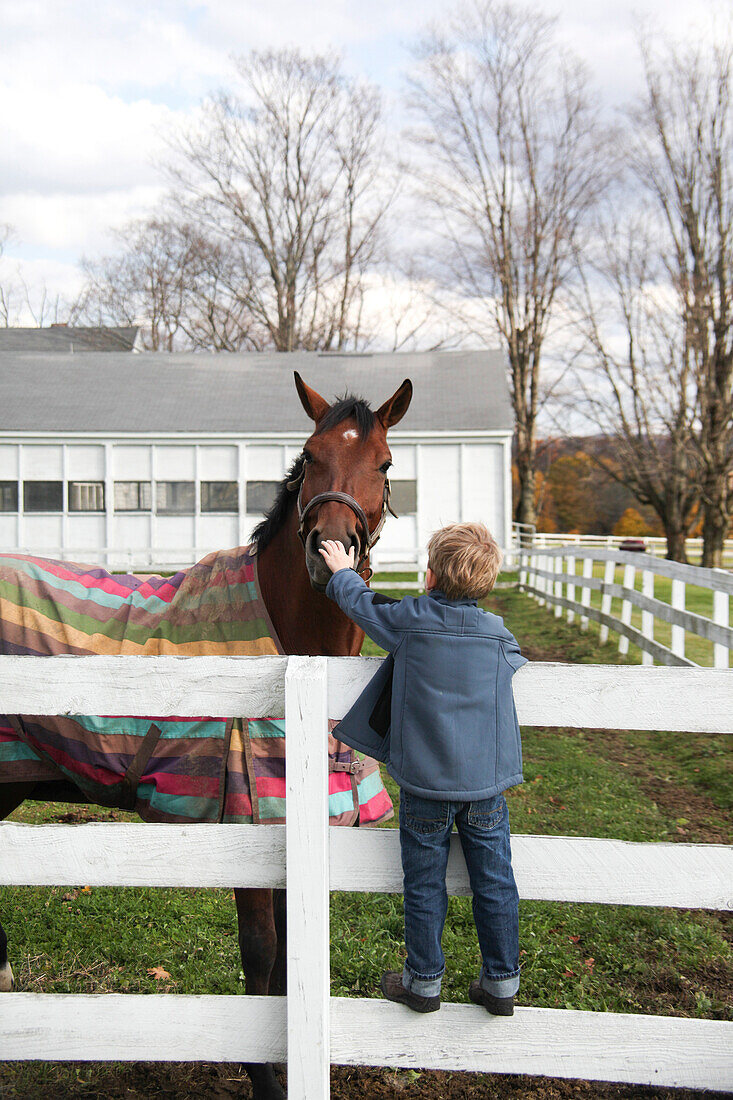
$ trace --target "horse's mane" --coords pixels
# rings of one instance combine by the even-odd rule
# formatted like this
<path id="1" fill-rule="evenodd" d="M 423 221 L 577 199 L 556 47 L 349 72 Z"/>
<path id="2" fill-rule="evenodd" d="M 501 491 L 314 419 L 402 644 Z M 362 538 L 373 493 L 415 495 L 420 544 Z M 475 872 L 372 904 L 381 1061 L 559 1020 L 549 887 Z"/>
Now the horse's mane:
<path id="1" fill-rule="evenodd" d="M 281 529 L 296 498 L 299 487 L 299 481 L 305 462 L 304 455 L 300 454 L 294 461 L 278 488 L 274 502 L 263 519 L 252 532 L 252 540 L 259 552 L 263 551 Z M 346 395 L 331 406 L 320 421 L 314 434 L 318 435 L 329 430 L 348 419 L 355 419 L 356 428 L 361 439 L 365 440 L 374 428 L 376 417 L 369 405 L 364 399 L 351 395 Z"/>

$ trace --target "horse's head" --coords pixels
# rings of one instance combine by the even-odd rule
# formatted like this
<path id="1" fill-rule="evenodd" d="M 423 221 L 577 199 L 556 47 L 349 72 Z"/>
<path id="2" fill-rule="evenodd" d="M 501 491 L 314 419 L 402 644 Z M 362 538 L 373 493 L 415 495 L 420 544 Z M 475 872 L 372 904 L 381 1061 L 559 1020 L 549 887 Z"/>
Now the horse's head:
<path id="1" fill-rule="evenodd" d="M 312 586 L 322 592 L 331 575 L 318 550 L 324 539 L 338 540 L 348 549 L 353 545 L 357 562 L 365 557 L 376 534 L 380 531 L 388 504 L 388 471 L 391 464 L 391 454 L 387 441 L 387 430 L 401 420 L 408 408 L 412 397 L 412 384 L 408 378 L 376 412 L 359 399 L 347 398 L 332 405 L 303 382 L 299 374 L 295 372 L 296 387 L 305 411 L 315 423 L 315 429 L 303 448 L 303 462 L 298 501 L 307 568 Z"/>

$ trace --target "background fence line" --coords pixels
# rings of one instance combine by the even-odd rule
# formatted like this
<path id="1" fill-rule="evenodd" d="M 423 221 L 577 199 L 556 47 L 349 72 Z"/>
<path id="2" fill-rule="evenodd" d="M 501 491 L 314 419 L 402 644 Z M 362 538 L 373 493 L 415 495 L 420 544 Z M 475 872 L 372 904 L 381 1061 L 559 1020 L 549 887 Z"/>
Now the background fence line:
<path id="1" fill-rule="evenodd" d="M 255 1061 L 288 1059 L 291 1100 L 327 1100 L 329 1062 L 522 1073 L 703 1088 L 733 1088 L 733 1024 L 718 1021 L 519 1007 L 511 1020 L 492 1017 L 474 1005 L 444 1005 L 438 1017 L 426 1019 L 387 1001 L 328 997 L 328 889 L 400 890 L 396 832 L 328 829 L 326 763 L 327 714 L 340 718 L 371 676 L 378 659 L 283 657 L 240 658 L 2 657 L 0 661 L 0 709 L 13 713 L 106 713 L 112 712 L 131 714 L 286 714 L 288 726 L 288 813 L 286 826 L 201 826 L 128 825 L 36 826 L 0 823 L 0 881 L 10 883 L 73 881 L 119 885 L 144 878 L 145 884 L 288 885 L 289 998 L 198 996 L 5 994 L 0 997 L 0 1053 L 4 1058 Z M 730 909 L 733 849 L 722 845 L 631 844 L 590 838 L 514 837 L 515 857 L 521 896 Z M 530 664 L 515 676 L 518 713 L 524 724 L 733 732 L 733 672 L 663 668 Z M 456 848 L 451 861 L 450 891 L 467 893 L 467 877 Z"/>
<path id="2" fill-rule="evenodd" d="M 519 553 L 519 586 L 543 604 L 553 604 L 557 618 L 565 611 L 570 622 L 579 614 L 581 629 L 587 630 L 589 618 L 600 624 L 600 643 L 605 644 L 610 630 L 619 635 L 619 653 L 626 654 L 630 640 L 642 650 L 642 663 L 698 667 L 686 654 L 686 631 L 713 643 L 713 667 L 728 668 L 733 641 L 733 631 L 729 624 L 730 597 L 733 593 L 733 574 L 720 570 L 688 565 L 629 552 L 561 547 L 540 552 L 524 550 Z M 686 609 L 687 586 L 707 589 L 711 593 L 712 614 L 709 618 Z M 656 576 L 671 580 L 671 602 L 667 603 L 653 595 Z M 656 620 L 671 624 L 671 644 L 667 647 L 654 638 Z M 634 606 L 642 611 L 640 630 L 630 624 Z M 610 615 L 614 597 L 621 600 L 621 618 Z M 604 563 L 603 579 L 593 575 L 594 563 Z M 600 593 L 600 609 L 591 606 L 591 592 Z M 620 584 L 615 579 L 617 566 L 623 566 L 623 578 Z M 637 573 L 641 574 L 641 592 L 634 586 Z M 575 598 L 576 587 L 581 589 L 580 601 Z M 583 562 L 581 574 L 577 570 L 578 561 Z"/>

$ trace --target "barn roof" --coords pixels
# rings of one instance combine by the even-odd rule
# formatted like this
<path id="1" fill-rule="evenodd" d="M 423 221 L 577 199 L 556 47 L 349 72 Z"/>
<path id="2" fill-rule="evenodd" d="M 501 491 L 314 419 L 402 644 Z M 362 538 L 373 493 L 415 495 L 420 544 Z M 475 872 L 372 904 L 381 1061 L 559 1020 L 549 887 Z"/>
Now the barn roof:
<path id="1" fill-rule="evenodd" d="M 49 327 L 24 328 L 20 327 L 0 328 L 0 356 L 4 357 L 8 353 L 75 353 L 132 351 L 139 332 L 139 326 L 115 327 L 90 327 L 53 325 Z"/>
<path id="2" fill-rule="evenodd" d="M 513 425 L 505 357 L 500 351 L 350 354 L 302 352 L 284 353 L 171 353 L 57 355 L 12 353 L 0 346 L 0 431 L 154 433 L 179 431 L 201 433 L 271 431 L 302 431 L 307 424 L 293 384 L 293 370 L 298 370 L 306 382 L 330 400 L 347 392 L 365 397 L 375 409 L 395 391 L 404 378 L 411 377 L 415 390 L 412 406 L 400 427 L 410 431 L 511 430 Z"/>

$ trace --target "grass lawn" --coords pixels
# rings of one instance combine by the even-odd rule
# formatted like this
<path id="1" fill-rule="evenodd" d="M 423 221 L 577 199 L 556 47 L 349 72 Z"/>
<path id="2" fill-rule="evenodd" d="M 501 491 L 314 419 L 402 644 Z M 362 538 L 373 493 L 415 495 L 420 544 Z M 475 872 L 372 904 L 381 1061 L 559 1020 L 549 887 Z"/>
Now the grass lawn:
<path id="1" fill-rule="evenodd" d="M 0 906 L 19 989 L 49 992 L 235 993 L 244 989 L 237 949 L 234 907 L 230 891 L 93 888 L 78 883 L 56 888 L 0 888 Z M 525 785 L 507 793 L 513 830 L 519 833 L 579 835 L 649 841 L 730 842 L 733 819 L 733 758 L 725 738 L 714 736 L 524 728 Z M 728 913 L 522 901 L 520 913 L 523 972 L 519 1003 L 526 1005 L 733 1019 L 733 924 Z M 378 997 L 380 972 L 403 965 L 401 896 L 342 893 L 331 898 L 332 994 Z M 248 1095 L 246 1091 L 223 1092 L 222 1074 L 209 1086 L 208 1068 L 195 1079 L 182 1067 L 170 1094 L 151 1076 L 150 1091 L 117 1092 L 130 1068 L 30 1063 L 0 1066 L 0 1097 L 143 1095 L 213 1096 Z M 601 647 L 594 629 L 584 634 L 514 589 L 495 592 L 485 606 L 502 615 L 530 659 L 620 664 L 616 643 Z M 442 1092 L 431 1090 L 439 1075 L 386 1072 L 368 1071 L 395 1082 L 393 1092 L 369 1091 L 352 1070 L 354 1095 L 479 1097 L 540 1096 L 530 1080 L 525 1093 L 484 1075 L 443 1075 Z M 451 898 L 444 942 L 447 965 L 444 999 L 466 1002 L 469 981 L 479 972 L 479 958 L 469 899 Z M 124 820 L 122 812 L 28 803 L 12 816 L 17 821 Z M 647 1091 L 600 1085 L 585 1096 L 643 1096 Z M 560 1085 L 546 1096 L 576 1096 Z M 156 978 L 148 971 L 161 966 L 168 977 Z M 451 1080 L 463 1079 L 462 1091 L 452 1091 Z M 367 642 L 364 653 L 380 652 Z M 395 802 L 399 793 L 387 779 Z"/>

